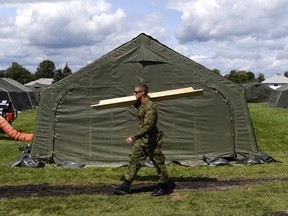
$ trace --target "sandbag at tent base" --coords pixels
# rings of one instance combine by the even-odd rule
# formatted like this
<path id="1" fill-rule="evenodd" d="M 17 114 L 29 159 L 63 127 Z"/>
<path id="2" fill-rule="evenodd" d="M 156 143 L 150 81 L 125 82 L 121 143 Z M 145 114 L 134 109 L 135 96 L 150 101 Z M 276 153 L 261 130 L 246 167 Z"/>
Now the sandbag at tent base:
<path id="1" fill-rule="evenodd" d="M 267 163 L 280 162 L 276 160 L 273 157 L 269 156 L 266 154 L 259 152 L 254 155 L 245 157 L 244 157 L 237 162 L 237 164 L 249 164 L 247 165 L 260 164 Z"/>
<path id="2" fill-rule="evenodd" d="M 239 160 L 237 160 L 236 164 L 241 165 L 248 165 L 259 164 L 268 163 L 279 162 L 272 157 L 260 152 L 257 153 L 253 155 L 244 157 Z M 210 166 L 228 165 L 232 165 L 232 164 L 228 162 L 231 161 L 231 158 L 217 157 L 210 156 L 208 157 L 204 155 L 203 158 L 204 162 L 205 162 Z M 235 162 L 235 159 L 234 160 Z"/>
<path id="3" fill-rule="evenodd" d="M 23 155 L 13 162 L 12 161 L 9 165 L 9 167 L 22 167 L 39 168 L 44 168 L 45 166 L 45 161 L 38 159 L 34 158 L 30 158 L 29 156 L 31 151 L 31 146 L 29 145 L 21 147 L 20 146 L 19 150 L 23 151 Z"/>

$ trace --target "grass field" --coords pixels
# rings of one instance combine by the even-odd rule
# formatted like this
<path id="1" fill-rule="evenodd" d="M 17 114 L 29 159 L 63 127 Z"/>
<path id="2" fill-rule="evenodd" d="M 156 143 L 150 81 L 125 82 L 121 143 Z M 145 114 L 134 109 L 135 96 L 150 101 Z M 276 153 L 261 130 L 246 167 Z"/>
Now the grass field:
<path id="1" fill-rule="evenodd" d="M 138 193 L 125 196 L 113 196 L 105 194 L 58 196 L 49 197 L 11 198 L 0 198 L 0 215 L 37 215 L 141 215 L 145 216 L 156 215 L 231 215 L 284 215 L 288 215 L 288 181 L 264 181 L 223 190 L 219 189 L 215 190 L 175 191 L 170 195 L 159 197 L 153 197 L 148 193 Z M 170 178 L 186 178 L 193 179 L 210 178 L 219 180 L 268 178 L 288 178 L 288 161 L 287 157 L 288 151 L 288 110 L 281 108 L 271 108 L 258 104 L 249 104 L 250 114 L 252 119 L 259 148 L 263 152 L 282 162 L 276 163 L 256 165 L 208 167 L 210 166 L 192 167 L 168 166 Z M 0 187 L 12 185 L 40 184 L 59 185 L 107 185 L 120 183 L 126 168 L 116 168 L 61 169 L 53 165 L 47 165 L 44 169 L 22 168 L 9 168 L 8 164 L 20 157 L 22 153 L 17 149 L 21 146 L 28 144 L 28 142 L 18 142 L 12 140 L 4 134 L 1 134 L 0 143 Z M 20 113 L 13 126 L 16 130 L 27 133 L 33 133 L 36 114 L 36 110 Z M 139 176 L 134 183 L 154 183 L 155 178 L 145 178 L 145 176 L 157 176 L 153 168 L 142 168 L 139 172 Z"/>

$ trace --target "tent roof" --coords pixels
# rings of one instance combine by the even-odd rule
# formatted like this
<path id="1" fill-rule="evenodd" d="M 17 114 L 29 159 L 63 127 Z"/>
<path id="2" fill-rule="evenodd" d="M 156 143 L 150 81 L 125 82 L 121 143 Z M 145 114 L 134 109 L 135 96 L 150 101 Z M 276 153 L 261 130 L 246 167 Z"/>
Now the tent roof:
<path id="1" fill-rule="evenodd" d="M 18 92 L 32 92 L 32 90 L 31 90 L 18 82 L 12 79 L 8 78 L 0 78 L 0 91 Z"/>
<path id="2" fill-rule="evenodd" d="M 53 81 L 53 78 L 41 78 L 37 80 L 35 80 L 25 84 L 25 86 L 31 86 L 37 84 L 35 83 L 39 84 L 46 85 L 51 85 Z"/>
<path id="3" fill-rule="evenodd" d="M 288 83 L 288 78 L 283 75 L 281 75 L 275 74 L 277 75 L 273 75 L 272 77 L 266 79 L 261 83 L 266 83 L 277 84 Z"/>

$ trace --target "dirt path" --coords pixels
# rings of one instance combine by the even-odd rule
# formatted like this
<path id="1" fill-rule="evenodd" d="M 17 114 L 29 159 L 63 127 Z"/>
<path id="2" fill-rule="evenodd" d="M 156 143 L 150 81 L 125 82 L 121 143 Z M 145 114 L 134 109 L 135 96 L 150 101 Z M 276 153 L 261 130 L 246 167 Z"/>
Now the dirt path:
<path id="1" fill-rule="evenodd" d="M 36 185 L 28 184 L 29 185 L 8 186 L 0 187 L 0 199 L 7 198 L 19 198 L 36 197 L 57 196 L 61 196 L 78 195 L 85 194 L 89 195 L 98 194 L 104 194 L 113 195 L 113 188 L 109 185 L 88 185 L 84 186 L 68 185 L 58 185 L 40 184 Z M 262 182 L 273 182 L 288 181 L 288 178 L 273 178 L 251 179 L 236 179 L 226 180 L 208 179 L 202 178 L 204 179 L 186 179 L 175 179 L 170 182 L 171 192 L 176 191 L 211 191 L 228 190 L 232 188 L 241 188 L 247 185 Z M 150 192 L 156 188 L 156 184 L 133 184 L 131 187 L 131 193 L 135 193 Z"/>

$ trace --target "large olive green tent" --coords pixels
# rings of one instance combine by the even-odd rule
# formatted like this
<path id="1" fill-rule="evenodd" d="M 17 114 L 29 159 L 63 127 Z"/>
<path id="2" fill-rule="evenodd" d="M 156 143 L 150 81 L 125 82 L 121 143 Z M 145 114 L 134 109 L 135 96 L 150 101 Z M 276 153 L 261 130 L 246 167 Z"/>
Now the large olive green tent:
<path id="1" fill-rule="evenodd" d="M 135 83 L 146 82 L 150 88 L 150 92 L 154 92 L 187 87 L 204 90 L 204 95 L 158 102 L 159 112 L 159 129 L 166 131 L 163 149 L 168 163 L 177 161 L 182 164 L 190 165 L 202 163 L 203 156 L 214 157 L 242 158 L 255 153 L 258 149 L 245 97 L 244 88 L 229 81 L 201 65 L 167 47 L 148 35 L 142 33 L 135 38 L 84 67 L 77 72 L 47 88 L 42 93 L 40 101 L 31 153 L 32 157 L 52 160 L 56 163 L 71 161 L 87 165 L 102 166 L 126 165 L 131 146 L 125 143 L 125 139 L 137 131 L 137 111 L 134 106 L 101 110 L 92 109 L 91 104 L 97 104 L 100 100 L 128 96 L 133 94 Z"/>

